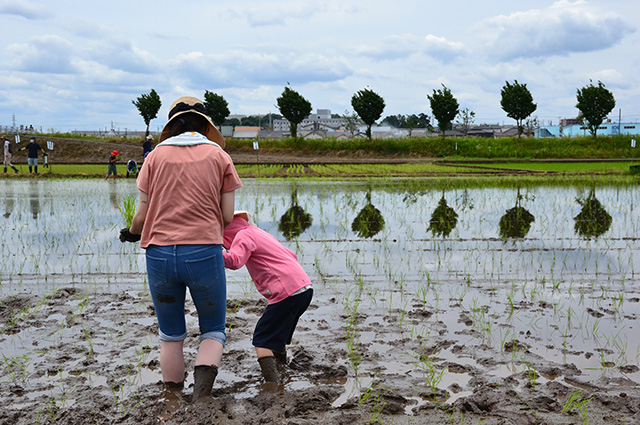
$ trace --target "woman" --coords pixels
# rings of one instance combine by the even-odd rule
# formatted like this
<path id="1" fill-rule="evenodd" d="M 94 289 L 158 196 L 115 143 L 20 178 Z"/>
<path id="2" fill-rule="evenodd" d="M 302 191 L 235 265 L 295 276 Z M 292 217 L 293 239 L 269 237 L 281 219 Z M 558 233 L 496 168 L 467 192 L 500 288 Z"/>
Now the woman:
<path id="1" fill-rule="evenodd" d="M 187 335 L 184 313 L 185 294 L 188 287 L 197 311 L 201 337 L 194 370 L 194 400 L 210 396 L 225 345 L 226 281 L 222 254 L 223 228 L 232 221 L 234 212 L 235 190 L 242 186 L 231 159 L 223 149 L 225 140 L 206 114 L 202 101 L 193 97 L 180 97 L 171 106 L 167 122 L 159 138 L 160 143 L 147 157 L 138 177 L 137 186 L 140 192 L 139 205 L 130 228 L 121 230 L 121 240 L 133 242 L 140 240 L 141 247 L 145 248 L 149 286 L 158 321 L 161 344 L 160 362 L 164 383 L 182 386 L 185 375 L 183 342 Z"/>

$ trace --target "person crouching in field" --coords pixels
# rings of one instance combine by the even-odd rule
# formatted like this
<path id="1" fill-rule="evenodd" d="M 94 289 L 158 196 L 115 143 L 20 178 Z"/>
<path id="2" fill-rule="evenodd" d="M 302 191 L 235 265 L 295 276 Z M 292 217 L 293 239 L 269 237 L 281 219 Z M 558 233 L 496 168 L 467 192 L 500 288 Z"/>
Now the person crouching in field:
<path id="1" fill-rule="evenodd" d="M 272 235 L 254 225 L 248 213 L 243 211 L 235 212 L 232 222 L 225 228 L 223 245 L 228 251 L 223 253 L 225 267 L 235 270 L 245 265 L 259 292 L 268 300 L 268 304 L 255 328 L 252 342 L 256 351 L 262 374 L 266 382 L 280 382 L 276 364 L 286 365 L 286 345 L 291 343 L 293 334 L 299 319 L 309 306 L 313 295 L 312 283 L 297 259 L 296 254 L 285 247 Z"/>

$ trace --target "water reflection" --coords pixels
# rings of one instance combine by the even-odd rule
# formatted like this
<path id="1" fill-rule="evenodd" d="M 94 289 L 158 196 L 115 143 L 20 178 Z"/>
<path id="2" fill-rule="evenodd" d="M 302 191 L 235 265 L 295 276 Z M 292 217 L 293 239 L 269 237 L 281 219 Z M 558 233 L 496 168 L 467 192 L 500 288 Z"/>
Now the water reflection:
<path id="1" fill-rule="evenodd" d="M 367 203 L 358 214 L 353 221 L 351 226 L 352 230 L 361 238 L 371 238 L 384 229 L 385 223 L 384 219 L 380 211 L 371 203 L 371 188 L 367 189 L 366 199 Z"/>
<path id="2" fill-rule="evenodd" d="M 471 197 L 468 189 L 464 189 L 461 195 L 457 199 L 457 206 L 463 211 L 469 211 L 473 209 L 474 207 L 474 203 L 472 197 Z"/>
<path id="3" fill-rule="evenodd" d="M 535 221 L 535 217 L 527 210 L 521 206 L 521 202 L 524 197 L 520 193 L 520 189 L 517 189 L 516 203 L 514 207 L 506 211 L 506 212 L 501 218 L 499 224 L 499 231 L 500 237 L 504 239 L 509 238 L 524 238 L 531 228 L 531 224 Z"/>
<path id="4" fill-rule="evenodd" d="M 303 208 L 298 205 L 298 196 L 297 194 L 298 188 L 297 184 L 293 184 L 291 191 L 291 207 L 281 216 L 278 229 L 288 241 L 297 237 L 312 225 L 312 218 L 310 214 L 305 212 Z"/>
<path id="5" fill-rule="evenodd" d="M 13 182 L 9 180 L 6 183 L 5 204 L 5 208 L 4 217 L 9 218 L 13 211 L 15 207 L 15 199 L 13 186 Z"/>
<path id="6" fill-rule="evenodd" d="M 111 204 L 114 209 L 119 209 L 118 199 L 117 192 L 117 186 L 116 181 L 114 178 L 113 180 L 109 182 L 109 196 Z"/>
<path id="7" fill-rule="evenodd" d="M 433 235 L 438 235 L 446 238 L 457 225 L 458 215 L 452 207 L 448 206 L 443 192 L 442 196 L 431 216 L 429 223 L 429 229 Z"/>
<path id="8" fill-rule="evenodd" d="M 30 181 L 29 190 L 29 196 L 30 208 L 33 218 L 37 220 L 40 210 L 40 196 L 39 189 L 37 181 Z"/>
<path id="9" fill-rule="evenodd" d="M 596 238 L 602 235 L 608 231 L 612 223 L 612 217 L 605 209 L 600 202 L 595 196 L 595 189 L 592 187 L 586 199 L 580 198 L 575 199 L 582 207 L 580 213 L 574 217 L 575 223 L 574 228 L 575 232 L 586 239 Z"/>

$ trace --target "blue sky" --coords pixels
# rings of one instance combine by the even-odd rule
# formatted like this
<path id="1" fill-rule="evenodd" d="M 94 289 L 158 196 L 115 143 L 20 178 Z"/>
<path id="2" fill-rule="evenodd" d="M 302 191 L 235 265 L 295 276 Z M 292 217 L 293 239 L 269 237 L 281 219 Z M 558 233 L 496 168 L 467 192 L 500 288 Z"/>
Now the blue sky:
<path id="1" fill-rule="evenodd" d="M 431 113 L 426 95 L 446 84 L 463 108 L 474 110 L 477 123 L 513 123 L 500 108 L 500 91 L 506 80 L 526 83 L 539 107 L 535 114 L 543 123 L 576 116 L 576 88 L 601 80 L 615 95 L 617 106 L 610 118 L 631 122 L 640 121 L 640 2 L 617 0 L 568 1 L 488 0 L 482 2 L 406 0 L 386 1 L 233 1 L 134 1 L 86 2 L 74 1 L 0 0 L 0 26 L 2 30 L 2 69 L 0 73 L 0 125 L 11 125 L 14 113 L 16 123 L 65 131 L 97 128 L 144 129 L 144 124 L 131 100 L 155 88 L 164 103 L 159 115 L 150 125 L 154 131 L 164 124 L 170 103 L 182 94 L 203 97 L 205 89 L 225 96 L 232 114 L 256 114 L 277 113 L 276 100 L 287 83 L 311 102 L 313 109 L 331 109 L 334 114 L 352 110 L 349 99 L 356 92 L 368 86 L 386 100 L 384 115 Z"/>

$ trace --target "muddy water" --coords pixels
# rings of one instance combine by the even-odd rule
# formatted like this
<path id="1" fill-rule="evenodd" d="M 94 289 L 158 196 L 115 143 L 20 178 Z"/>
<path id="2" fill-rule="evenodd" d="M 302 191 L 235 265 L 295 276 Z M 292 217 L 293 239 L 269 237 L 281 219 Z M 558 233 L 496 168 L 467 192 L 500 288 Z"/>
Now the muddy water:
<path id="1" fill-rule="evenodd" d="M 250 211 L 256 224 L 279 238 L 296 253 L 316 286 L 314 305 L 302 319 L 292 352 L 297 358 L 286 383 L 286 391 L 303 392 L 322 385 L 337 388 L 327 402 L 331 408 L 347 409 L 367 389 L 393 388 L 403 399 L 396 415 L 417 415 L 433 400 L 424 394 L 437 394 L 440 402 L 463 405 L 479 386 L 510 382 L 509 387 L 520 393 L 528 387 L 562 385 L 570 389 L 588 389 L 627 395 L 640 384 L 638 321 L 640 302 L 638 249 L 639 195 L 635 187 L 538 187 L 522 190 L 500 188 L 435 190 L 413 184 L 411 191 L 401 182 L 292 182 L 248 180 L 236 196 L 236 208 Z M 145 285 L 143 252 L 133 244 L 121 244 L 116 237 L 122 221 L 118 208 L 124 197 L 137 194 L 134 181 L 5 181 L 0 189 L 4 240 L 0 244 L 3 261 L 0 279 L 5 333 L 0 340 L 6 358 L 37 357 L 34 353 L 60 351 L 55 359 L 74 358 L 73 351 L 91 351 L 89 366 L 83 353 L 72 369 L 49 367 L 47 374 L 37 375 L 38 363 L 30 360 L 24 367 L 33 377 L 19 386 L 35 388 L 20 400 L 28 409 L 30 400 L 42 401 L 51 392 L 65 393 L 54 381 L 83 380 L 83 385 L 99 387 L 104 397 L 132 398 L 140 388 L 159 381 L 154 322 Z M 217 382 L 237 399 L 255 400 L 262 392 L 249 338 L 262 305 L 245 270 L 228 272 L 230 300 L 228 362 Z M 85 370 L 109 363 L 112 358 L 119 359 L 107 375 Z M 91 328 L 77 324 L 74 318 L 91 313 Z M 17 380 L 4 368 L 4 383 Z M 123 375 L 129 379 L 117 387 L 113 384 Z M 21 328 L 15 317 L 32 324 Z M 114 351 L 122 338 L 130 343 Z M 190 327 L 196 326 L 195 317 L 189 316 Z M 123 374 L 123 367 L 136 372 Z"/>

